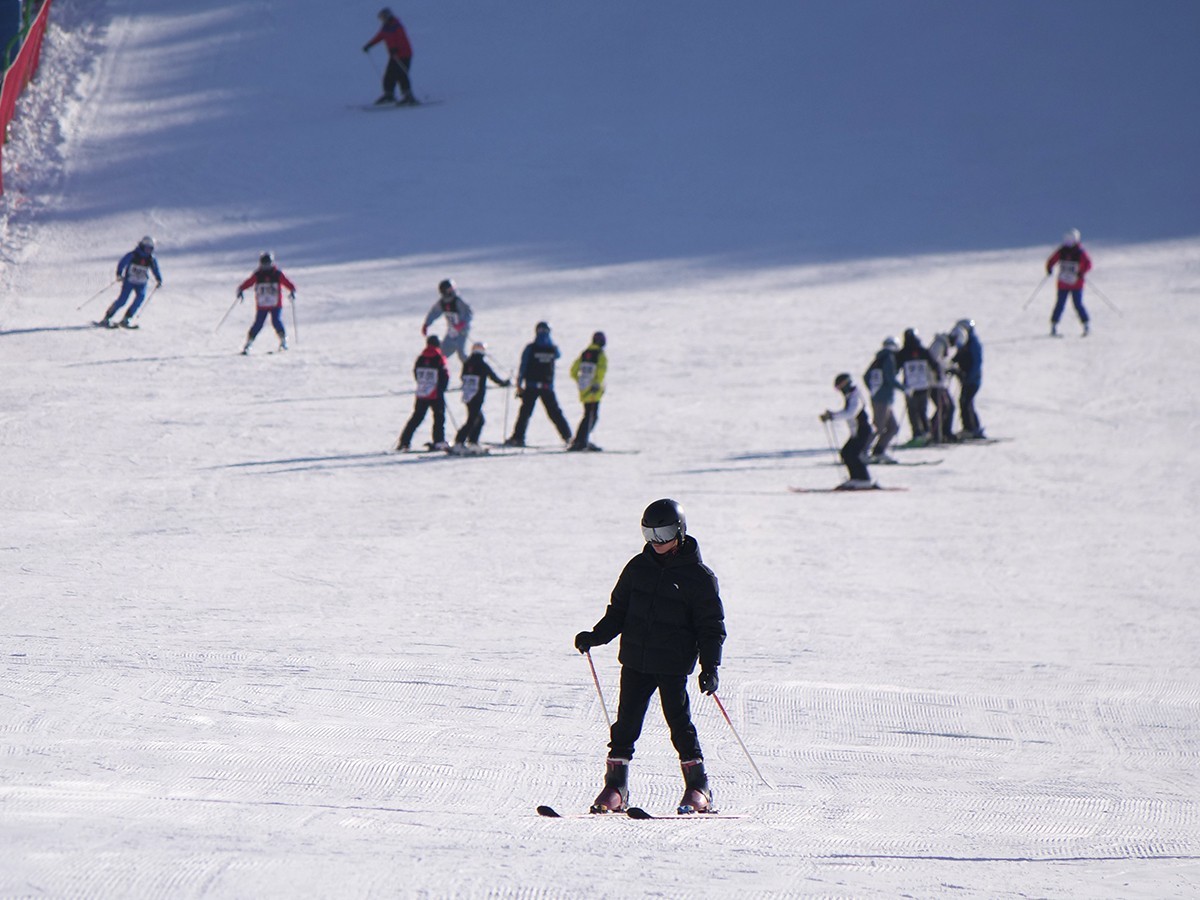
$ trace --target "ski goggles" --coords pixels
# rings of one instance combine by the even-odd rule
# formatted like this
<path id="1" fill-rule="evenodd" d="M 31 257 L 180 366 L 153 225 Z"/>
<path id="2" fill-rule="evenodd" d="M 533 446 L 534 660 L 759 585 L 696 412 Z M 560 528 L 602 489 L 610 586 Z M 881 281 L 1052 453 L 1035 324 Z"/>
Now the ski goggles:
<path id="1" fill-rule="evenodd" d="M 642 532 L 645 540 L 653 544 L 665 544 L 677 538 L 679 534 L 679 528 L 677 524 L 673 523 L 668 525 L 656 526 L 650 526 L 642 525 Z"/>

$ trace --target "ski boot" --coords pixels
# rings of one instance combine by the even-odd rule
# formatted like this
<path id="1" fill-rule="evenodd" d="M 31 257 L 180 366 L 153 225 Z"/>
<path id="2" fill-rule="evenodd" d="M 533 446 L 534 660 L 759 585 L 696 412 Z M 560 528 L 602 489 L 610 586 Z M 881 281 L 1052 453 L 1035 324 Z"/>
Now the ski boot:
<path id="1" fill-rule="evenodd" d="M 412 106 L 419 105 L 419 101 L 411 93 L 407 93 L 399 100 L 395 102 L 399 106 Z"/>
<path id="2" fill-rule="evenodd" d="M 607 758 L 604 786 L 591 806 L 589 811 L 594 814 L 617 813 L 626 811 L 628 804 L 628 789 L 627 784 L 629 759 Z"/>
<path id="3" fill-rule="evenodd" d="M 682 815 L 700 813 L 707 813 L 712 811 L 712 793 L 710 789 L 702 758 L 682 762 L 681 767 L 685 783 L 685 790 L 677 810 L 678 814 Z"/>
<path id="4" fill-rule="evenodd" d="M 140 326 L 132 322 L 132 317 L 127 313 L 121 320 L 119 324 L 120 327 L 128 329 L 136 329 Z"/>
<path id="5" fill-rule="evenodd" d="M 1090 326 L 1089 322 L 1083 322 L 1082 325 L 1082 336 L 1085 337 L 1089 335 L 1090 331 Z"/>
<path id="6" fill-rule="evenodd" d="M 380 106 L 390 104 L 394 104 L 396 101 L 394 94 L 384 93 L 375 101 L 373 105 Z"/>
<path id="7" fill-rule="evenodd" d="M 280 351 L 288 351 L 288 344 L 286 338 L 281 337 L 278 349 Z"/>

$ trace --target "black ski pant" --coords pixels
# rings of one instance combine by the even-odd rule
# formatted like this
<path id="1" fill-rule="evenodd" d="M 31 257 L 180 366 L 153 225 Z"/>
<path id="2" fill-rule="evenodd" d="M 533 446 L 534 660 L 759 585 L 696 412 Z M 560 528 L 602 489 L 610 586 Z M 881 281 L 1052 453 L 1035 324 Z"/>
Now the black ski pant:
<path id="1" fill-rule="evenodd" d="M 980 383 L 971 383 L 963 382 L 960 396 L 960 411 L 964 431 L 973 434 L 977 434 L 982 430 L 974 406 L 974 399 L 981 387 Z"/>
<path id="2" fill-rule="evenodd" d="M 640 736 L 649 703 L 655 692 L 659 693 L 664 716 L 669 727 L 672 743 L 681 761 L 703 759 L 696 730 L 690 715 L 690 702 L 686 687 L 687 675 L 643 673 L 624 665 L 621 670 L 617 717 L 610 730 L 610 757 L 628 759 L 633 757 L 636 742 Z"/>
<path id="3" fill-rule="evenodd" d="M 390 57 L 383 78 L 383 90 L 386 95 L 394 96 L 397 85 L 399 85 L 403 97 L 411 96 L 411 85 L 408 73 L 411 67 L 411 57 L 407 58 Z"/>
<path id="4" fill-rule="evenodd" d="M 927 413 L 928 389 L 913 390 L 911 395 L 906 397 L 906 407 L 913 438 L 918 438 L 927 434 L 929 430 L 929 423 Z"/>
<path id="5" fill-rule="evenodd" d="M 863 428 L 858 433 L 851 436 L 841 449 L 841 458 L 847 467 L 850 479 L 869 481 L 870 476 L 864 457 L 870 444 L 872 433 L 869 429 Z"/>
<path id="6" fill-rule="evenodd" d="M 599 401 L 585 403 L 583 416 L 576 431 L 572 446 L 579 449 L 587 449 L 591 432 L 595 429 L 598 419 Z"/>
<path id="7" fill-rule="evenodd" d="M 481 435 L 482 428 L 486 421 L 483 412 L 484 397 L 480 396 L 467 403 L 467 416 L 463 425 L 456 434 L 456 444 L 473 443 L 478 443 Z"/>
<path id="8" fill-rule="evenodd" d="M 527 387 L 523 390 L 520 407 L 512 436 L 514 442 L 524 442 L 528 425 L 537 401 L 541 400 L 547 413 L 563 441 L 569 441 L 572 436 L 570 428 L 562 412 L 552 387 Z"/>
<path id="9" fill-rule="evenodd" d="M 443 442 L 445 438 L 445 406 L 444 397 L 440 396 L 433 398 L 417 398 L 413 413 L 404 428 L 398 445 L 402 448 L 408 448 L 415 432 L 429 410 L 433 411 L 433 443 Z"/>

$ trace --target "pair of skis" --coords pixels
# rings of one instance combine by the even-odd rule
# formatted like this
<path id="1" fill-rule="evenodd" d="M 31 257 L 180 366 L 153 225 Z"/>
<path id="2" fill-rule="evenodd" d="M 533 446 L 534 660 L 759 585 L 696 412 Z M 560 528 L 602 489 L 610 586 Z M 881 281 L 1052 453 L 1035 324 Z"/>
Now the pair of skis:
<path id="1" fill-rule="evenodd" d="M 719 812 L 691 813 L 681 813 L 671 816 L 656 816 L 639 807 L 629 807 L 624 812 L 625 817 L 638 820 L 672 821 L 706 819 L 737 819 L 743 816 L 732 814 L 724 814 Z M 563 819 L 568 818 L 591 818 L 620 817 L 622 813 L 597 813 L 561 814 L 551 807 L 546 805 L 537 806 L 537 813 L 542 817 Z"/>

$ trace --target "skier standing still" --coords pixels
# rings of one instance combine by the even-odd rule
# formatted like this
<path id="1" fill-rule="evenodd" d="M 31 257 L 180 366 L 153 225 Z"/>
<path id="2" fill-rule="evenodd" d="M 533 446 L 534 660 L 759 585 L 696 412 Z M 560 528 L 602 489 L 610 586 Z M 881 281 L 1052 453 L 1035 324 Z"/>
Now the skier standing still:
<path id="1" fill-rule="evenodd" d="M 419 105 L 412 91 L 409 76 L 413 54 L 410 42 L 403 26 L 399 20 L 387 6 L 377 13 L 381 23 L 381 29 L 363 46 L 363 52 L 367 54 L 376 43 L 384 42 L 389 54 L 388 62 L 383 78 L 383 94 L 375 101 L 375 105 L 394 103 L 401 105 Z M 401 89 L 402 97 L 398 102 L 394 94 L 398 85 Z"/>
<path id="2" fill-rule="evenodd" d="M 471 452 L 478 452 L 478 444 L 485 421 L 483 411 L 488 379 L 505 388 L 511 385 L 511 380 L 500 378 L 486 360 L 487 345 L 477 341 L 472 347 L 472 352 L 463 365 L 461 378 L 462 382 L 462 397 L 467 409 L 467 415 L 463 425 L 456 434 L 455 444 L 449 452 L 461 454 Z"/>
<path id="3" fill-rule="evenodd" d="M 576 381 L 584 412 L 572 442 L 567 449 L 571 451 L 597 451 L 601 449 L 589 441 L 597 423 L 599 406 L 605 390 L 604 381 L 607 369 L 606 338 L 604 332 L 596 331 L 590 344 L 573 363 L 570 369 L 571 377 Z"/>
<path id="4" fill-rule="evenodd" d="M 867 409 L 867 402 L 864 393 L 854 385 L 849 373 L 841 373 L 834 379 L 834 387 L 844 395 L 844 409 L 835 412 L 827 410 L 820 415 L 822 421 L 846 421 L 850 428 L 850 436 L 841 449 L 840 455 L 849 472 L 849 480 L 838 486 L 838 490 L 853 490 L 874 488 L 865 459 L 872 435 Z"/>
<path id="5" fill-rule="evenodd" d="M 449 373 L 446 360 L 440 349 L 440 341 L 436 335 L 429 335 L 426 340 L 426 346 L 415 362 L 413 371 L 416 384 L 414 409 L 401 434 L 396 447 L 398 451 L 409 451 L 413 435 L 429 410 L 433 411 L 433 431 L 430 449 L 439 450 L 449 449 L 445 439 L 445 393 L 449 383 Z"/>
<path id="6" fill-rule="evenodd" d="M 626 564 L 613 590 L 608 607 L 593 629 L 576 634 L 574 645 L 581 654 L 621 636 L 619 655 L 621 670 L 617 718 L 611 727 L 604 785 L 591 808 L 592 813 L 620 812 L 628 808 L 628 770 L 651 698 L 658 692 L 674 748 L 679 756 L 685 786 L 679 812 L 711 812 L 712 795 L 695 726 L 692 721 L 686 679 L 700 661 L 699 688 L 711 696 L 718 688 L 718 672 L 725 635 L 724 614 L 715 573 L 703 564 L 697 539 L 688 534 L 683 509 L 672 499 L 661 499 L 650 504 L 642 514 L 641 527 L 646 543 L 641 552 Z"/>
<path id="7" fill-rule="evenodd" d="M 897 363 L 896 356 L 899 346 L 895 338 L 889 336 L 883 342 L 865 375 L 866 384 L 871 395 L 872 415 L 876 437 L 875 443 L 870 455 L 870 461 L 881 463 L 895 463 L 894 459 L 886 454 L 887 446 L 899 431 L 899 425 L 892 408 L 896 390 L 904 391 L 904 386 L 897 380 Z"/>
<path id="8" fill-rule="evenodd" d="M 124 328 L 138 328 L 132 321 L 145 299 L 149 277 L 152 273 L 156 282 L 156 289 L 162 286 L 162 277 L 154 254 L 155 243 L 152 237 L 144 236 L 135 249 L 124 255 L 118 263 L 115 276 L 123 281 L 120 294 L 107 310 L 103 318 L 97 324 L 104 327 L 115 327 L 110 320 L 125 304 L 132 294 L 134 301 L 119 323 Z"/>
<path id="9" fill-rule="evenodd" d="M 525 447 L 526 431 L 536 403 L 541 399 L 548 415 L 563 441 L 568 442 L 573 436 L 558 403 L 553 386 L 555 363 L 561 354 L 558 347 L 552 342 L 550 326 L 545 321 L 537 323 L 535 330 L 535 339 L 523 349 L 517 380 L 517 391 L 521 403 L 512 435 L 505 442 L 506 446 Z"/>
<path id="10" fill-rule="evenodd" d="M 1092 267 L 1092 261 L 1080 242 L 1081 236 L 1078 229 L 1071 229 L 1064 235 L 1063 242 L 1046 261 L 1046 273 L 1049 277 L 1057 264 L 1058 268 L 1056 303 L 1051 318 L 1051 336 L 1058 336 L 1057 327 L 1065 308 L 1066 301 L 1070 296 L 1081 324 L 1083 336 L 1088 336 L 1090 329 L 1090 318 L 1083 304 L 1083 294 L 1085 275 Z"/>
<path id="11" fill-rule="evenodd" d="M 287 350 L 286 333 L 282 318 L 283 288 L 288 289 L 290 298 L 294 303 L 296 286 L 274 265 L 273 253 L 265 252 L 260 255 L 259 266 L 249 277 L 238 286 L 237 298 L 240 302 L 244 297 L 244 291 L 253 286 L 255 291 L 256 317 L 248 333 L 247 339 L 241 353 L 246 355 L 269 315 L 274 329 L 279 339 L 279 350 Z"/>

